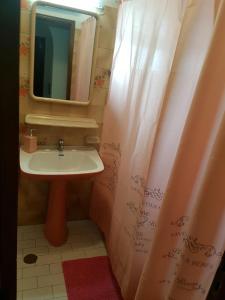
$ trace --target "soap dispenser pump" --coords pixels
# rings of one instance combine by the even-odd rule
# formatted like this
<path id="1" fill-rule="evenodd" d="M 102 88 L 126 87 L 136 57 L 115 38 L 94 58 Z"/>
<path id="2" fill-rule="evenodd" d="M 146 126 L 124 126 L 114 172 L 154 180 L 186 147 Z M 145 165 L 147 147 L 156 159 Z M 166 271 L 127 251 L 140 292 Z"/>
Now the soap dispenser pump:
<path id="1" fill-rule="evenodd" d="M 23 148 L 25 152 L 31 153 L 36 151 L 37 149 L 37 137 L 33 135 L 33 133 L 34 129 L 30 129 L 29 127 L 28 131 L 29 133 L 25 135 L 24 134 L 23 142 L 23 146 L 24 144 Z"/>

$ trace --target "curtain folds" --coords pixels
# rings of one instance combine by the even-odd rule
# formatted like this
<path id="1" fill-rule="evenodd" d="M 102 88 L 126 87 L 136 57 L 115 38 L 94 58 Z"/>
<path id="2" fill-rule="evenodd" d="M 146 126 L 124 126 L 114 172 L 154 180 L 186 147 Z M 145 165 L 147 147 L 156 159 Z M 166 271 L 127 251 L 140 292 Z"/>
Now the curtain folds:
<path id="1" fill-rule="evenodd" d="M 70 99 L 81 101 L 87 101 L 89 98 L 89 88 L 91 77 L 91 73 L 93 53 L 95 34 L 96 25 L 96 21 L 95 17 L 90 17 L 81 23 L 80 34 L 78 44 L 77 57 L 76 63 L 75 74 L 73 80 L 71 84 L 71 92 Z"/>
<path id="2" fill-rule="evenodd" d="M 225 188 L 222 180 L 225 176 L 225 145 L 223 136 L 225 131 L 225 38 L 222 30 L 225 26 L 225 2 L 208 0 L 185 1 L 181 0 L 168 1 L 135 0 L 122 3 L 119 12 L 117 31 L 109 96 L 105 112 L 101 147 L 100 152 L 106 170 L 96 179 L 91 204 L 91 216 L 104 232 L 113 270 L 121 288 L 125 300 L 162 300 L 197 300 L 205 299 L 224 250 L 225 238 L 223 232 L 225 228 Z"/>

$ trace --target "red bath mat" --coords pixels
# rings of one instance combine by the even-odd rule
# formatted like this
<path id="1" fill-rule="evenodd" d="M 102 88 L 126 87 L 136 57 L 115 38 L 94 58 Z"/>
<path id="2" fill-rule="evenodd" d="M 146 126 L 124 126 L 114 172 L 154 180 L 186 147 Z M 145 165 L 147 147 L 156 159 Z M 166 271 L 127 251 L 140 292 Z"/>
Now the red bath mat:
<path id="1" fill-rule="evenodd" d="M 119 287 L 112 273 L 108 257 L 104 256 L 90 258 L 67 261 L 63 262 L 63 269 L 67 292 L 69 300 L 122 300 Z"/>

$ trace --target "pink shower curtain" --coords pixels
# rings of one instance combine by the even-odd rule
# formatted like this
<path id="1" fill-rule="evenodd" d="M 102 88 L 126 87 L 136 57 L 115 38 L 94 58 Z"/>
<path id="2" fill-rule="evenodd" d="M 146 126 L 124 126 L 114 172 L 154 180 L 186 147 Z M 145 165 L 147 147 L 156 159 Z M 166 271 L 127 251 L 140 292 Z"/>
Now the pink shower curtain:
<path id="1" fill-rule="evenodd" d="M 94 45 L 96 25 L 96 21 L 95 17 L 90 17 L 81 23 L 80 34 L 78 42 L 78 47 L 77 61 L 75 73 L 75 80 L 71 84 L 71 92 L 70 99 L 81 101 L 89 101 L 89 89 L 91 77 L 92 63 Z"/>
<path id="2" fill-rule="evenodd" d="M 120 7 L 109 97 L 105 111 L 102 141 L 100 152 L 106 170 L 96 179 L 91 206 L 91 216 L 104 232 L 114 273 L 119 283 L 125 300 L 205 300 L 225 247 L 225 197 L 225 136 L 225 38 L 224 34 L 225 22 L 225 1 L 199 0 L 186 1 L 178 0 L 169 1 L 143 0 L 134 0 L 125 3 Z"/>

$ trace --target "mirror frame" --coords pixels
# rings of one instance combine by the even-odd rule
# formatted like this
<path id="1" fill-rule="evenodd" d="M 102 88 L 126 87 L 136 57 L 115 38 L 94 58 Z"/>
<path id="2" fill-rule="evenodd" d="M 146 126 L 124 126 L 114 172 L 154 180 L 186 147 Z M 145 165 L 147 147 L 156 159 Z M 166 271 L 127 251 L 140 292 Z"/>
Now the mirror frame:
<path id="1" fill-rule="evenodd" d="M 62 104 L 73 105 L 86 106 L 90 104 L 93 93 L 94 85 L 94 72 L 96 65 L 97 51 L 99 32 L 99 16 L 97 13 L 91 12 L 84 10 L 62 5 L 54 4 L 53 3 L 41 0 L 42 1 L 36 1 L 32 4 L 31 15 L 31 21 L 30 44 L 30 64 L 29 73 L 30 71 L 29 78 L 29 93 L 31 98 L 36 101 L 44 103 L 51 103 Z M 34 56 L 35 42 L 36 20 L 36 9 L 38 5 L 46 6 L 50 6 L 70 10 L 95 17 L 96 19 L 96 27 L 94 45 L 92 63 L 92 68 L 91 73 L 89 93 L 89 97 L 88 101 L 70 100 L 59 99 L 53 98 L 48 98 L 35 96 L 33 90 L 34 82 Z"/>

